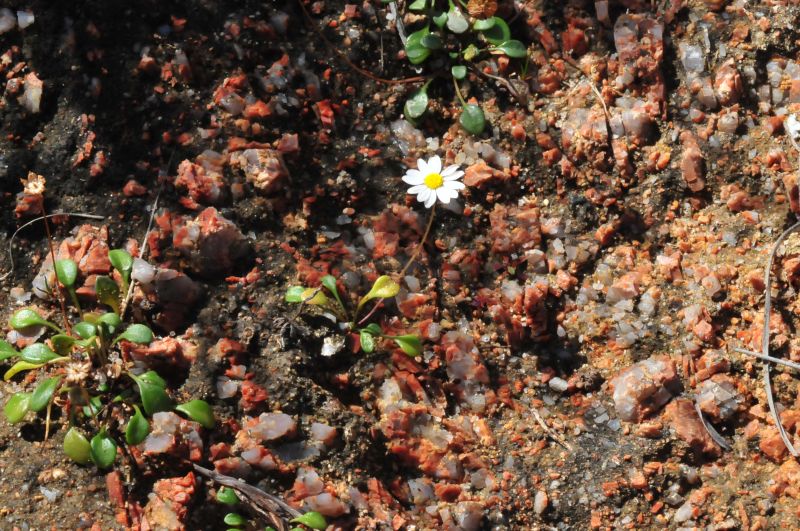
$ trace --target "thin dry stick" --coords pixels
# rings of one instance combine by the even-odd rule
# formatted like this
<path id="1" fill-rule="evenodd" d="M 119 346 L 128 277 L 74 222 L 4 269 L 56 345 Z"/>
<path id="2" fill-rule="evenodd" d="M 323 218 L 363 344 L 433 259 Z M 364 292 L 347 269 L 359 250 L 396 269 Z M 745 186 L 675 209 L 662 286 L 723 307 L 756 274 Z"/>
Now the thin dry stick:
<path id="1" fill-rule="evenodd" d="M 765 356 L 759 353 L 748 350 L 742 348 L 734 347 L 733 350 L 762 360 L 786 366 L 792 368 L 796 370 L 800 370 L 800 363 L 792 362 L 792 361 L 774 357 L 772 356 Z"/>
<path id="2" fill-rule="evenodd" d="M 436 203 L 432 207 L 427 225 L 419 244 L 412 255 L 407 262 L 403 268 L 400 272 L 400 276 L 402 277 L 409 267 L 418 256 L 424 245 L 431 229 L 433 220 L 435 215 Z"/>
<path id="3" fill-rule="evenodd" d="M 700 419 L 701 423 L 712 439 L 722 448 L 726 451 L 730 451 L 731 447 L 723 437 L 716 430 L 710 423 L 707 423 L 699 404 L 695 401 L 694 403 L 695 409 Z"/>
<path id="4" fill-rule="evenodd" d="M 774 259 L 781 244 L 790 233 L 800 228 L 800 221 L 798 221 L 783 232 L 776 241 L 769 255 L 765 270 L 765 276 L 764 280 L 765 286 L 764 318 L 762 338 L 762 356 L 769 356 L 769 339 L 770 335 L 769 328 L 771 305 L 771 271 Z M 792 444 L 782 424 L 775 404 L 770 375 L 770 364 L 765 364 L 763 370 L 763 379 L 771 414 L 786 447 L 794 457 L 798 457 L 799 454 Z"/>
<path id="5" fill-rule="evenodd" d="M 572 447 L 562 438 L 551 429 L 545 422 L 539 413 L 535 408 L 531 409 L 535 418 L 539 424 L 549 437 L 570 452 L 573 451 Z"/>
<path id="6" fill-rule="evenodd" d="M 10 270 L 0 277 L 0 281 L 3 281 L 9 277 L 15 271 L 15 266 L 13 252 L 13 241 L 19 232 L 36 222 L 43 220 L 47 217 L 49 218 L 63 216 L 87 218 L 88 219 L 102 220 L 106 218 L 102 216 L 78 213 L 55 213 L 45 216 L 40 216 L 20 226 L 13 234 L 9 241 L 8 253 L 11 266 Z"/>
<path id="7" fill-rule="evenodd" d="M 417 83 L 425 80 L 427 76 L 417 76 L 396 80 L 383 78 L 375 75 L 371 72 L 356 65 L 336 46 L 327 38 L 317 26 L 304 4 L 302 0 L 297 0 L 308 22 L 316 33 L 348 66 L 360 74 L 374 81 L 386 84 L 404 84 Z"/>
<path id="8" fill-rule="evenodd" d="M 54 270 L 56 282 L 56 287 L 55 291 L 57 296 L 62 313 L 62 317 L 64 321 L 64 328 L 68 335 L 71 331 L 71 329 L 66 309 L 66 306 L 63 294 L 59 286 L 60 281 L 58 278 L 58 273 L 56 267 L 56 259 L 54 249 L 52 236 L 45 207 L 43 197 L 40 200 L 43 216 L 43 220 L 47 237 L 47 241 Z"/>
<path id="9" fill-rule="evenodd" d="M 143 259 L 147 248 L 147 239 L 152 227 L 160 196 L 161 190 L 159 190 L 153 204 L 146 232 L 142 238 L 142 242 L 140 245 L 140 250 L 138 256 L 139 259 Z M 131 278 L 125 298 L 122 302 L 120 310 L 120 318 L 124 319 L 125 314 L 134 290 L 135 280 Z"/>
<path id="10" fill-rule="evenodd" d="M 276 496 L 263 491 L 246 483 L 242 480 L 216 472 L 193 463 L 194 470 L 199 473 L 222 485 L 236 490 L 252 509 L 270 522 L 279 531 L 286 529 L 285 520 L 281 513 L 287 514 L 291 519 L 298 517 L 301 513 L 287 504 L 281 499 Z"/>

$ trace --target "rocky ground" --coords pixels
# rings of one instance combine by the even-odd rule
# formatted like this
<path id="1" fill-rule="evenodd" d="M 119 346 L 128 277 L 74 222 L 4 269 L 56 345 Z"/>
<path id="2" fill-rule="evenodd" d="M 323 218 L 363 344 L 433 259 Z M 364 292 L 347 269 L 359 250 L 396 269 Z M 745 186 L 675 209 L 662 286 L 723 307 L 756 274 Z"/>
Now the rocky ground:
<path id="1" fill-rule="evenodd" d="M 495 53 L 479 57 L 459 85 L 465 98 L 482 106 L 488 126 L 475 136 L 459 125 L 460 104 L 443 62 L 409 65 L 402 42 L 421 22 L 406 3 L 323 1 L 47 2 L 8 0 L 0 10 L 0 205 L 0 317 L 3 323 L 19 308 L 32 307 L 58 321 L 59 304 L 44 294 L 49 246 L 43 222 L 14 231 L 45 212 L 89 214 L 51 219 L 55 252 L 79 262 L 84 302 L 92 299 L 94 276 L 111 270 L 105 252 L 114 247 L 148 251 L 136 267 L 131 319 L 149 324 L 159 336 L 146 347 L 122 343 L 123 358 L 166 376 L 172 397 L 208 400 L 218 421 L 212 430 L 168 412 L 154 415 L 147 440 L 122 451 L 109 471 L 72 463 L 61 451 L 67 423 L 58 413 L 46 439 L 44 413 L 18 424 L 0 423 L 0 527 L 4 529 L 222 529 L 226 508 L 214 500 L 220 485 L 193 470 L 192 462 L 259 487 L 299 510 L 323 513 L 331 529 L 793 529 L 800 514 L 800 406 L 796 373 L 773 363 L 770 380 L 786 443 L 769 409 L 763 362 L 734 348 L 761 352 L 765 297 L 764 269 L 776 239 L 800 214 L 797 178 L 800 96 L 800 9 L 791 2 L 728 0 L 475 1 L 461 6 L 475 21 L 494 9 L 527 50 L 524 60 Z M 414 358 L 386 339 L 369 354 L 325 312 L 284 302 L 287 287 L 316 286 L 329 273 L 348 304 L 355 303 L 380 275 L 390 275 L 402 288 L 373 318 L 387 335 L 416 334 L 424 351 Z M 800 321 L 800 239 L 790 234 L 774 261 L 769 328 L 771 355 L 800 363 L 800 341 L 792 335 Z M 461 197 L 431 214 L 409 194 L 402 175 L 434 154 L 466 171 Z M 412 124 L 403 113 L 407 98 L 430 79 L 428 112 Z M 35 383 L 19 375 L 0 385 L 0 402 Z M 246 503 L 239 506 L 253 530 L 267 524 Z M 20 182 L 39 175 L 47 181 L 41 194 Z M 429 214 L 435 216 L 431 235 L 421 243 Z M 7 341 L 26 341 L 4 326 Z"/>

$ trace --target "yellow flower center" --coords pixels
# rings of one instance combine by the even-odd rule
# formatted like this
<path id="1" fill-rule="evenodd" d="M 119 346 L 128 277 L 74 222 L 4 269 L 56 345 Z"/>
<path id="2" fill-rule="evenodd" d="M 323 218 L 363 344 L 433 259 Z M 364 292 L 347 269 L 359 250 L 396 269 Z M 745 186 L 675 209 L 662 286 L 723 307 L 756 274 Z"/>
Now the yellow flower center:
<path id="1" fill-rule="evenodd" d="M 427 175 L 424 179 L 424 183 L 428 188 L 433 189 L 437 189 L 442 186 L 444 181 L 442 176 L 438 173 L 432 173 Z"/>

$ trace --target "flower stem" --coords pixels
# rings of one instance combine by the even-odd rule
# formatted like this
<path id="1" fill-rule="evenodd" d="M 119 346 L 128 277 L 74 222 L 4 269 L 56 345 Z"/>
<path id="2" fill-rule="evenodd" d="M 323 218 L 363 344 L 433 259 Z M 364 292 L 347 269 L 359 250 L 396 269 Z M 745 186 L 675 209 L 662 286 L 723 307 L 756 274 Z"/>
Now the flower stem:
<path id="1" fill-rule="evenodd" d="M 455 77 L 452 77 L 455 89 L 456 94 L 463 107 L 466 107 L 466 103 L 460 91 L 460 89 L 457 81 Z"/>
<path id="2" fill-rule="evenodd" d="M 400 273 L 401 278 L 409 267 L 418 256 L 424 246 L 426 240 L 430 232 L 432 225 L 433 220 L 435 215 L 436 204 L 435 202 L 431 209 L 428 222 L 422 237 L 416 249 L 403 268 Z"/>

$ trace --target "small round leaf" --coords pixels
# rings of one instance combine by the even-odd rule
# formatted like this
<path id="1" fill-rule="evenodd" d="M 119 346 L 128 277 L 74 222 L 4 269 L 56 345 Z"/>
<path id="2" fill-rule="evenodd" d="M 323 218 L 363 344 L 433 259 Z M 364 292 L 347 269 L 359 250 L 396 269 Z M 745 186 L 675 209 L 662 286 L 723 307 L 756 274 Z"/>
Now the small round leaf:
<path id="1" fill-rule="evenodd" d="M 14 376 L 19 373 L 28 370 L 36 369 L 41 367 L 45 364 L 39 364 L 22 361 L 18 361 L 5 373 L 3 377 L 5 381 L 9 381 Z"/>
<path id="2" fill-rule="evenodd" d="M 419 356 L 422 352 L 422 347 L 421 340 L 416 335 L 405 335 L 392 337 L 395 342 L 403 351 L 405 353 L 411 356 Z"/>
<path id="3" fill-rule="evenodd" d="M 116 442 L 106 433 L 105 429 L 103 429 L 93 437 L 90 442 L 90 455 L 93 462 L 100 468 L 107 468 L 111 466 L 116 458 L 117 448 Z"/>
<path id="4" fill-rule="evenodd" d="M 429 33 L 421 38 L 420 43 L 421 45 L 430 50 L 438 50 L 442 48 L 443 44 L 441 37 L 436 33 Z"/>
<path id="5" fill-rule="evenodd" d="M 34 391 L 31 396 L 29 404 L 29 408 L 31 411 L 38 412 L 44 409 L 50 402 L 61 381 L 61 376 L 56 376 L 47 379 L 40 383 Z"/>
<path id="6" fill-rule="evenodd" d="M 426 112 L 429 101 L 428 95 L 423 91 L 421 90 L 414 93 L 406 102 L 404 108 L 404 113 L 406 118 L 414 120 L 419 118 Z"/>
<path id="7" fill-rule="evenodd" d="M 492 17 L 495 22 L 490 28 L 482 32 L 485 39 L 490 43 L 495 45 L 499 45 L 504 42 L 510 40 L 511 36 L 510 29 L 507 23 L 502 19 L 498 17 Z"/>
<path id="8" fill-rule="evenodd" d="M 95 325 L 89 322 L 81 321 L 73 326 L 72 330 L 80 337 L 84 340 L 97 335 L 97 329 Z"/>
<path id="9" fill-rule="evenodd" d="M 458 80 L 461 80 L 465 78 L 467 73 L 467 68 L 463 65 L 456 65 L 451 68 L 451 73 L 454 78 Z"/>
<path id="10" fill-rule="evenodd" d="M 82 464 L 86 464 L 90 462 L 91 458 L 91 448 L 89 442 L 83 434 L 78 431 L 75 427 L 71 427 L 65 435 L 63 446 L 64 453 L 71 459 L 77 463 Z"/>
<path id="11" fill-rule="evenodd" d="M 306 304 L 319 306 L 323 306 L 328 303 L 328 299 L 321 289 L 313 288 L 307 288 L 302 295 L 302 299 Z"/>
<path id="12" fill-rule="evenodd" d="M 60 356 L 47 346 L 41 343 L 35 343 L 24 348 L 20 353 L 20 360 L 26 362 L 33 364 L 43 364 L 59 357 Z"/>
<path id="13" fill-rule="evenodd" d="M 9 422 L 13 424 L 20 422 L 28 411 L 31 395 L 30 393 L 16 393 L 9 399 L 4 407 L 4 413 Z"/>
<path id="14" fill-rule="evenodd" d="M 138 377 L 134 377 L 139 389 L 140 396 L 144 410 L 147 415 L 152 415 L 157 412 L 164 411 L 169 411 L 173 409 L 174 403 L 163 387 L 146 381 Z"/>
<path id="15" fill-rule="evenodd" d="M 486 124 L 484 113 L 479 105 L 473 104 L 467 104 L 463 109 L 460 117 L 459 122 L 465 130 L 472 134 L 477 135 L 483 132 Z"/>
<path id="16" fill-rule="evenodd" d="M 76 339 L 74 337 L 64 334 L 58 334 L 50 337 L 50 342 L 52 346 L 54 351 L 61 356 L 68 356 L 73 346 L 76 342 Z"/>
<path id="17" fill-rule="evenodd" d="M 132 324 L 121 334 L 114 340 L 114 344 L 123 339 L 138 344 L 149 344 L 153 339 L 153 332 L 147 326 L 140 324 Z"/>
<path id="18" fill-rule="evenodd" d="M 240 501 L 239 498 L 234 489 L 227 487 L 221 487 L 217 492 L 216 498 L 220 502 L 227 505 L 234 505 Z"/>
<path id="19" fill-rule="evenodd" d="M 142 442 L 146 438 L 150 431 L 149 423 L 141 412 L 137 405 L 133 405 L 135 412 L 130 419 L 126 428 L 125 437 L 127 444 L 132 445 L 136 445 Z"/>
<path id="20" fill-rule="evenodd" d="M 369 353 L 373 352 L 375 347 L 375 341 L 373 336 L 366 330 L 361 330 L 359 338 L 361 346 L 365 353 Z"/>
<path id="21" fill-rule="evenodd" d="M 380 298 L 390 298 L 395 296 L 399 293 L 400 287 L 396 282 L 386 275 L 383 275 L 377 278 L 369 292 L 360 300 L 359 307 L 371 299 Z"/>
<path id="22" fill-rule="evenodd" d="M 166 381 L 156 372 L 151 370 L 140 375 L 139 378 L 144 381 L 148 383 L 156 385 L 162 388 L 162 389 L 166 389 L 167 385 Z"/>
<path id="23" fill-rule="evenodd" d="M 480 31 L 484 31 L 488 30 L 494 26 L 495 26 L 497 18 L 495 17 L 491 17 L 486 19 L 479 19 L 475 21 L 473 25 L 473 29 Z"/>
<path id="24" fill-rule="evenodd" d="M 227 513 L 224 518 L 224 524 L 231 526 L 241 526 L 245 525 L 247 521 L 244 517 L 237 513 Z"/>
<path id="25" fill-rule="evenodd" d="M 16 330 L 21 330 L 33 326 L 42 325 L 47 326 L 59 332 L 62 332 L 56 325 L 46 320 L 33 310 L 25 308 L 14 313 L 9 321 L 10 326 Z"/>
<path id="26" fill-rule="evenodd" d="M 186 403 L 176 406 L 175 410 L 186 414 L 190 419 L 199 423 L 205 428 L 212 429 L 215 424 L 215 418 L 211 406 L 205 401 L 196 399 Z"/>
<path id="27" fill-rule="evenodd" d="M 109 251 L 108 256 L 112 266 L 129 282 L 131 272 L 133 267 L 133 258 L 128 252 L 122 249 L 116 249 Z"/>
<path id="28" fill-rule="evenodd" d="M 448 13 L 448 17 L 446 25 L 449 30 L 456 34 L 460 34 L 463 33 L 469 29 L 469 23 L 460 10 L 456 8 L 452 8 Z"/>
<path id="29" fill-rule="evenodd" d="M 58 280 L 67 288 L 69 289 L 74 286 L 77 279 L 78 271 L 78 266 L 76 262 L 70 259 L 60 259 L 55 262 L 55 269 Z"/>

